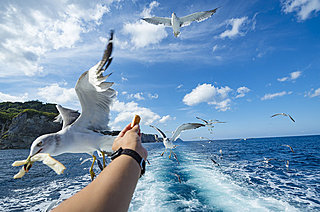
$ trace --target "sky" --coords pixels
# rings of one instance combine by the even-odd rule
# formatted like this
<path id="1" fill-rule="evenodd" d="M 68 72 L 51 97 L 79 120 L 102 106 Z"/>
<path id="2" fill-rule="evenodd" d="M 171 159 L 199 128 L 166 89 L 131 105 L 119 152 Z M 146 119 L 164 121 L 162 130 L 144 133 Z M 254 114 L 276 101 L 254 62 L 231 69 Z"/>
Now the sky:
<path id="1" fill-rule="evenodd" d="M 101 59 L 111 29 L 115 30 L 113 60 L 108 69 L 113 74 L 107 79 L 115 83 L 113 87 L 117 92 L 117 97 L 112 106 L 109 125 L 114 129 L 122 129 L 138 113 L 141 117 L 141 130 L 145 133 L 157 133 L 149 124 L 157 126 L 169 136 L 180 125 L 187 122 L 200 122 L 195 116 L 208 120 L 217 119 L 228 123 L 215 125 L 212 135 L 206 128 L 183 132 L 180 137 L 184 140 L 197 140 L 201 137 L 218 139 L 285 136 L 320 134 L 320 0 L 276 0 L 264 1 L 192 0 L 178 1 L 160 0 L 156 1 L 134 0 L 94 0 L 88 1 L 58 0 L 54 1 L 16 0 L 2 0 L 0 6 L 0 102 L 39 100 L 44 102 L 60 104 L 65 107 L 82 111 L 74 89 L 77 80 L 82 73 L 88 70 Z M 172 28 L 147 23 L 140 19 L 146 17 L 170 17 L 173 11 L 179 18 L 195 12 L 211 10 L 218 7 L 217 12 L 207 20 L 181 28 L 181 33 L 178 38 L 174 37 Z M 269 117 L 276 113 L 288 113 L 295 119 L 295 123 L 285 116 Z"/>

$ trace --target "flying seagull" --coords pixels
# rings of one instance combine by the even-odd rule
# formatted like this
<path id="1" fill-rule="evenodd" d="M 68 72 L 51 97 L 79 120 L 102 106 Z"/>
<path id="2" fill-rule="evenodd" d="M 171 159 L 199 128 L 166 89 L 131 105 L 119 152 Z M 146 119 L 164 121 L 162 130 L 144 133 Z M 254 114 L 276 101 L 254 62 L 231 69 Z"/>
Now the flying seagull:
<path id="1" fill-rule="evenodd" d="M 204 139 L 208 140 L 208 143 L 210 143 L 214 141 L 210 139 L 205 137 L 200 137 L 200 139 Z"/>
<path id="2" fill-rule="evenodd" d="M 208 128 L 208 129 L 210 132 L 211 134 L 214 127 L 213 123 L 214 124 L 219 123 L 225 123 L 227 122 L 223 122 L 218 120 L 206 120 L 199 117 L 195 117 L 198 119 L 204 122 L 204 123 Z"/>
<path id="3" fill-rule="evenodd" d="M 295 153 L 294 152 L 293 148 L 289 145 L 285 144 L 287 145 L 281 145 L 284 146 L 289 147 L 291 151 L 291 152 Z"/>
<path id="4" fill-rule="evenodd" d="M 196 123 L 185 123 L 181 125 L 176 129 L 171 138 L 168 138 L 164 132 L 163 132 L 158 128 L 152 125 L 149 126 L 155 129 L 155 130 L 159 132 L 163 139 L 163 143 L 165 147 L 165 148 L 164 152 L 161 153 L 161 157 L 165 153 L 167 149 L 170 149 L 170 153 L 169 158 L 171 158 L 171 154 L 173 154 L 179 164 L 179 162 L 176 155 L 172 150 L 172 149 L 176 148 L 177 145 L 174 145 L 173 142 L 177 140 L 180 135 L 182 131 L 194 129 L 205 126 L 204 124 Z"/>
<path id="5" fill-rule="evenodd" d="M 212 158 L 210 158 L 212 162 L 218 166 L 220 165 Z"/>
<path id="6" fill-rule="evenodd" d="M 212 16 L 216 11 L 218 8 L 212 10 L 201 12 L 197 12 L 180 18 L 176 16 L 176 15 L 173 11 L 171 18 L 163 17 L 159 17 L 143 18 L 141 19 L 151 24 L 157 25 L 162 24 L 165 26 L 174 28 L 173 29 L 173 33 L 175 37 L 178 37 L 180 33 L 180 28 L 189 25 L 194 21 L 200 22 L 205 20 Z"/>
<path id="7" fill-rule="evenodd" d="M 261 162 L 269 163 L 269 161 L 273 160 L 277 160 L 273 158 L 265 158 L 264 156 L 264 160 Z"/>
<path id="8" fill-rule="evenodd" d="M 289 117 L 294 123 L 295 121 L 289 114 L 283 113 L 278 113 L 273 115 L 272 114 L 271 118 L 277 116 L 279 116 L 280 115 Z"/>
<path id="9" fill-rule="evenodd" d="M 178 179 L 179 183 L 181 184 L 182 181 L 181 180 L 180 175 L 179 175 L 175 173 L 174 174 Z"/>
<path id="10" fill-rule="evenodd" d="M 110 38 L 101 61 L 100 61 L 89 70 L 83 73 L 78 80 L 76 84 L 75 89 L 81 105 L 82 111 L 81 115 L 77 119 L 75 111 L 65 109 L 58 105 L 56 105 L 61 117 L 56 119 L 57 121 L 64 120 L 63 128 L 58 132 L 40 136 L 33 142 L 30 149 L 30 153 L 25 166 L 27 172 L 32 157 L 39 153 L 47 153 L 52 156 L 56 156 L 65 153 L 87 153 L 93 156 L 93 161 L 89 171 L 93 181 L 95 175 L 93 171 L 93 167 L 96 157 L 93 153 L 96 151 L 100 152 L 103 156 L 103 167 L 105 167 L 105 154 L 112 152 L 112 146 L 115 136 L 110 130 L 108 126 L 109 120 L 110 107 L 116 95 L 116 91 L 111 88 L 114 82 L 105 82 L 105 80 L 112 74 L 104 75 L 103 74 L 110 64 L 112 60 L 111 56 L 113 45 L 113 31 L 111 31 Z"/>

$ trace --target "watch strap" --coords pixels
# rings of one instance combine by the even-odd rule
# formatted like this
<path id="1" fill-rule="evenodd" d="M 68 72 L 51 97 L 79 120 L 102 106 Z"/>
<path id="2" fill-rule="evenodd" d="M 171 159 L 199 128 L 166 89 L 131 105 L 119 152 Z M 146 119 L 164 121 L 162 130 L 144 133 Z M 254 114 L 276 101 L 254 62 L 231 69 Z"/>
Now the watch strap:
<path id="1" fill-rule="evenodd" d="M 139 165 L 141 169 L 141 173 L 140 178 L 145 172 L 145 162 L 144 158 L 141 157 L 136 151 L 129 149 L 122 149 L 121 146 L 118 150 L 111 155 L 111 160 L 113 160 L 123 154 L 131 157 L 136 160 Z"/>

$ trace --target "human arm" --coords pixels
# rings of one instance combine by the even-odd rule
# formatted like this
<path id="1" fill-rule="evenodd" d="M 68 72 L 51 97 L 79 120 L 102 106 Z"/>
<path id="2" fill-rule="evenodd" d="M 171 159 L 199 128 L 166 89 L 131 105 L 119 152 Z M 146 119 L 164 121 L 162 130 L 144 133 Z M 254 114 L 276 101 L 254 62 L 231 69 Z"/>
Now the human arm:
<path id="1" fill-rule="evenodd" d="M 140 177 L 141 169 L 138 163 L 131 157 L 127 155 L 120 155 L 107 166 L 94 181 L 89 184 L 89 185 L 73 196 L 60 204 L 54 211 L 127 211 L 139 177 Z M 112 148 L 114 151 L 121 147 L 124 149 L 131 149 L 137 152 L 142 158 L 147 159 L 147 150 L 142 146 L 141 141 L 139 125 L 135 125 L 132 129 L 129 123 L 120 133 L 114 142 Z"/>

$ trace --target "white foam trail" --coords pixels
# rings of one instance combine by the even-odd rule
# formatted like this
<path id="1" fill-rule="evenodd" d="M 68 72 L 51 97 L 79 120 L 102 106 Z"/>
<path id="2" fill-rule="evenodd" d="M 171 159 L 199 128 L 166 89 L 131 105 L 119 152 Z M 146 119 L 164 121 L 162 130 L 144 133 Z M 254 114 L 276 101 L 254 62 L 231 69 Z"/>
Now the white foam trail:
<path id="1" fill-rule="evenodd" d="M 257 191 L 253 189 L 244 186 L 238 185 L 236 181 L 229 176 L 222 173 L 218 167 L 213 167 L 211 163 L 204 164 L 202 159 L 199 160 L 198 155 L 193 154 L 187 159 L 194 161 L 193 165 L 187 164 L 186 168 L 191 177 L 188 183 L 196 185 L 201 189 L 200 195 L 201 195 L 209 201 L 211 205 L 215 206 L 224 211 L 294 211 L 298 211 L 297 209 L 285 201 L 279 200 L 272 197 L 265 196 L 261 194 Z M 198 162 L 202 160 L 202 163 Z"/>
<path id="2" fill-rule="evenodd" d="M 176 186 L 177 188 L 180 186 L 182 187 L 187 186 L 183 183 L 179 183 L 176 177 L 172 173 L 167 171 L 173 166 L 177 165 L 177 161 L 168 159 L 168 156 L 160 157 L 158 153 L 149 156 L 151 165 L 147 167 L 147 171 L 144 177 L 142 177 L 139 181 L 128 211 L 150 212 L 148 211 L 174 211 L 185 210 L 183 211 L 193 210 L 202 206 L 198 199 L 192 198 L 187 199 L 173 188 Z"/>

